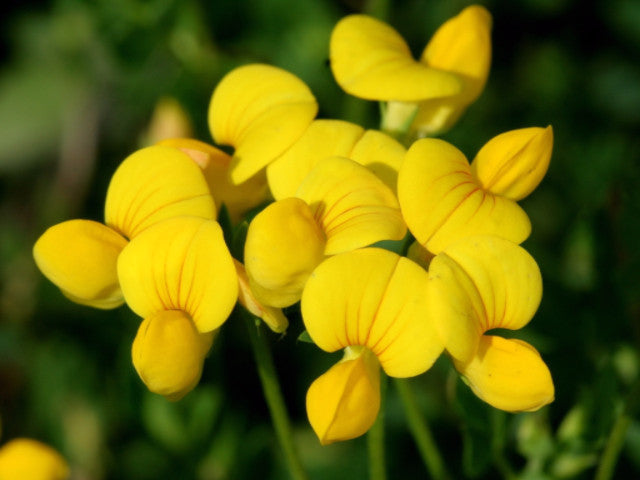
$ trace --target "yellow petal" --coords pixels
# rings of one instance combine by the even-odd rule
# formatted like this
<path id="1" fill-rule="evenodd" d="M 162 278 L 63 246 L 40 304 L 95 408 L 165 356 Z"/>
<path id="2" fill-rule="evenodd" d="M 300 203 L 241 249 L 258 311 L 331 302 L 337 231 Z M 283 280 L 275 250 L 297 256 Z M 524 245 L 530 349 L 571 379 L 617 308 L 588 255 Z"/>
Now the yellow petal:
<path id="1" fill-rule="evenodd" d="M 298 140 L 310 124 L 317 113 L 317 103 L 309 88 L 296 76 L 284 70 L 272 66 L 260 64 L 251 64 L 234 69 L 222 79 L 214 91 L 209 108 L 208 118 L 210 131 L 216 143 L 233 146 L 235 150 L 231 166 L 231 177 L 233 182 L 237 184 L 244 182 L 270 163 Z"/>
<path id="2" fill-rule="evenodd" d="M 435 69 L 414 60 L 406 43 L 396 31 L 386 24 L 366 15 L 350 15 L 338 22 L 331 35 L 330 44 L 330 59 L 332 72 L 338 84 L 348 93 L 358 97 L 373 100 L 419 101 L 431 98 L 454 95 L 460 91 L 462 86 L 457 75 Z"/>
<path id="3" fill-rule="evenodd" d="M 243 264 L 234 259 L 235 264 L 238 277 L 239 287 L 239 291 L 238 300 L 241 305 L 254 315 L 262 319 L 273 332 L 280 333 L 286 331 L 288 324 L 288 319 L 283 313 L 281 309 L 276 308 L 261 304 L 255 297 L 251 289 L 249 279 Z"/>
<path id="4" fill-rule="evenodd" d="M 169 97 L 164 97 L 157 101 L 146 135 L 148 144 L 154 144 L 168 138 L 183 137 L 187 137 L 193 135 L 193 128 L 188 114 L 179 102 L 175 98 Z"/>
<path id="5" fill-rule="evenodd" d="M 519 329 L 528 323 L 536 312 L 542 297 L 542 281 L 539 269 L 535 261 L 524 249 L 513 243 L 496 237 L 479 236 L 466 238 L 450 246 L 432 260 L 429 269 L 429 306 L 432 317 L 437 319 L 446 348 L 453 357 L 461 361 L 467 361 L 475 352 L 480 335 L 493 328 Z"/>
<path id="6" fill-rule="evenodd" d="M 201 170 L 188 155 L 174 148 L 159 146 L 152 146 L 137 151 L 124 160 L 113 175 L 107 193 L 105 208 L 105 223 L 130 239 L 137 235 L 146 228 L 162 220 L 182 215 L 194 216 L 209 219 L 215 218 L 216 213 L 214 203 Z"/>
<path id="7" fill-rule="evenodd" d="M 428 66 L 464 76 L 467 81 L 465 95 L 470 102 L 477 98 L 487 80 L 491 61 L 491 31 L 492 21 L 490 13 L 483 7 L 478 5 L 473 5 L 464 9 L 461 13 L 445 22 L 434 34 L 422 54 L 421 61 Z"/>
<path id="8" fill-rule="evenodd" d="M 397 177 L 406 152 L 404 146 L 390 136 L 379 131 L 373 130 L 367 130 L 354 147 L 351 153 L 347 157 L 366 167 L 385 183 L 395 195 L 397 188 Z"/>
<path id="9" fill-rule="evenodd" d="M 471 164 L 471 172 L 484 189 L 514 200 L 519 200 L 530 194 L 542 180 L 549 166 L 553 143 L 553 133 L 551 125 L 544 129 L 536 127 L 514 130 L 503 133 L 493 138 L 482 147 Z"/>
<path id="10" fill-rule="evenodd" d="M 523 341 L 514 339 L 506 339 L 495 336 L 482 336 L 477 354 L 467 363 L 454 362 L 457 370 L 462 374 L 471 388 L 478 397 L 496 408 L 510 412 L 534 411 L 554 401 L 554 386 L 550 371 L 535 348 Z"/>
<path id="11" fill-rule="evenodd" d="M 132 358 L 134 366 L 140 377 L 150 391 L 164 396 L 173 401 L 179 400 L 196 386 L 201 376 L 204 359 L 211 346 L 214 334 L 210 332 L 201 334 L 195 327 L 190 317 L 184 312 L 177 310 L 167 310 L 156 313 L 145 319 L 140 325 L 132 347 Z"/>
<path id="12" fill-rule="evenodd" d="M 265 172 L 261 171 L 246 181 L 237 185 L 231 182 L 229 171 L 231 160 L 231 156 L 209 144 L 194 139 L 174 138 L 159 142 L 158 145 L 168 146 L 177 148 L 186 153 L 202 168 L 218 211 L 223 203 L 225 205 L 232 221 L 237 224 L 247 211 L 265 201 L 270 197 Z"/>
<path id="13" fill-rule="evenodd" d="M 315 120 L 294 145 L 267 167 L 267 177 L 272 194 L 276 200 L 294 196 L 300 184 L 308 174 L 316 165 L 322 159 L 333 156 L 339 156 L 348 157 L 356 143 L 362 136 L 364 132 L 363 128 L 355 124 L 339 120 Z"/>
<path id="14" fill-rule="evenodd" d="M 485 8 L 474 5 L 464 9 L 460 14 L 444 23 L 435 33 L 423 52 L 421 62 L 430 67 L 457 74 L 463 86 L 458 94 L 447 97 L 435 98 L 420 102 L 412 126 L 421 136 L 432 136 L 450 129 L 464 111 L 482 92 L 488 76 L 491 60 L 491 16 Z M 389 105 L 390 110 L 398 107 Z"/>
<path id="15" fill-rule="evenodd" d="M 77 303 L 104 309 L 115 308 L 124 302 L 118 280 L 116 268 L 118 256 L 127 243 L 126 239 L 111 229 L 97 222 L 86 220 L 69 220 L 51 227 L 38 239 L 33 248 L 35 262 L 44 275 L 53 283 L 69 298 Z"/>
<path id="16" fill-rule="evenodd" d="M 249 226 L 246 239 L 244 255 L 245 265 L 250 281 L 251 288 L 257 299 L 270 306 L 281 307 L 289 306 L 298 301 L 305 283 L 311 271 L 324 259 L 325 237 L 310 208 L 305 202 L 297 198 L 287 198 L 271 204 L 255 217 Z"/>
<path id="17" fill-rule="evenodd" d="M 147 318 L 163 310 L 183 310 L 192 317 L 196 327 L 201 332 L 208 332 L 218 328 L 227 319 L 237 301 L 238 281 L 232 258 L 224 242 L 222 231 L 217 222 L 194 217 L 177 217 L 154 225 L 133 239 L 122 252 L 118 260 L 118 274 L 125 299 L 132 310 L 141 317 Z"/>
<path id="18" fill-rule="evenodd" d="M 65 480 L 69 478 L 70 472 L 67 462 L 57 451 L 45 444 L 38 441 L 26 438 L 17 438 L 6 443 L 0 450 L 0 478 L 4 480 Z"/>
<path id="19" fill-rule="evenodd" d="M 367 248 L 330 257 L 314 270 L 304 289 L 301 305 L 303 319 L 309 335 L 321 349 L 331 352 L 350 346 L 360 345 L 368 347 L 377 357 L 386 373 L 395 377 L 415 376 L 427 370 L 444 349 L 435 320 L 429 316 L 427 297 L 428 276 L 424 270 L 409 260 L 394 253 L 376 248 Z"/>
<path id="20" fill-rule="evenodd" d="M 380 376 L 379 365 L 374 355 L 368 349 L 355 347 L 350 352 L 346 352 L 345 358 L 314 381 L 307 392 L 306 405 L 309 420 L 322 445 L 355 438 L 367 432 L 375 421 L 380 407 Z"/>
<path id="21" fill-rule="evenodd" d="M 415 142 L 408 151 L 400 171 L 398 181 L 398 197 L 406 224 L 417 240 L 431 252 L 438 253 L 456 240 L 471 235 L 496 235 L 520 244 L 530 235 L 531 226 L 528 216 L 514 201 L 488 192 L 481 188 L 471 174 L 469 163 L 463 153 L 447 142 L 436 139 L 422 139 Z"/>
<path id="22" fill-rule="evenodd" d="M 322 227 L 327 240 L 325 254 L 330 255 L 370 245 L 381 240 L 398 240 L 403 238 L 406 233 L 406 227 L 402 218 L 397 200 L 392 191 L 378 178 L 366 168 L 351 160 L 340 157 L 330 157 L 320 162 L 308 175 L 298 189 L 296 196 L 302 199 L 310 206 L 314 216 Z"/>

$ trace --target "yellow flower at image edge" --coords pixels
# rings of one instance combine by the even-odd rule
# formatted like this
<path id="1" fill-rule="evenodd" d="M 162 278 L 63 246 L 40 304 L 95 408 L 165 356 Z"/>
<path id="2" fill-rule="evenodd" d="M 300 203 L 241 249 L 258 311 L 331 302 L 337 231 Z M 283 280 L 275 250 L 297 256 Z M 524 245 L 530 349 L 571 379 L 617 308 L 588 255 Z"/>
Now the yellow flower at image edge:
<path id="1" fill-rule="evenodd" d="M 429 277 L 428 302 L 430 315 L 438 320 L 440 334 L 455 366 L 478 397 L 497 408 L 512 412 L 536 410 L 554 400 L 554 385 L 548 368 L 534 347 L 521 340 L 503 338 L 485 333 L 494 329 L 519 329 L 528 324 L 538 308 L 542 295 L 542 280 L 536 262 L 523 248 L 509 241 L 493 236 L 470 236 L 452 244 L 434 258 L 429 265 Z"/>
<path id="2" fill-rule="evenodd" d="M 323 445 L 356 437 L 366 432 L 376 420 L 380 403 L 379 378 L 381 366 L 387 375 L 394 377 L 411 377 L 422 373 L 430 367 L 443 350 L 443 345 L 437 325 L 429 313 L 427 301 L 428 276 L 423 269 L 409 260 L 394 253 L 376 248 L 367 248 L 336 255 L 326 260 L 314 270 L 304 289 L 301 302 L 302 315 L 308 334 L 323 351 L 332 352 L 345 349 L 344 359 L 313 382 L 307 393 L 307 412 L 311 425 Z"/>
<path id="3" fill-rule="evenodd" d="M 65 480 L 69 478 L 70 471 L 66 461 L 57 451 L 47 445 L 35 440 L 24 438 L 18 438 L 10 441 L 0 448 L 0 479 L 5 480 Z"/>
<path id="4" fill-rule="evenodd" d="M 156 224 L 143 232 L 127 245 L 118 259 L 118 274 L 125 299 L 132 310 L 144 319 L 137 333 L 132 350 L 134 366 L 149 389 L 172 400 L 180 399 L 196 385 L 201 375 L 204 359 L 211 345 L 215 331 L 224 323 L 233 309 L 238 297 L 238 280 L 233 260 L 224 242 L 222 231 L 217 222 L 195 217 L 177 217 Z"/>
<path id="5" fill-rule="evenodd" d="M 330 43 L 330 56 L 331 68 L 337 83 L 348 93 L 361 98 L 388 102 L 383 120 L 383 130 L 395 132 L 417 131 L 419 136 L 433 135 L 450 128 L 464 111 L 480 94 L 487 80 L 491 59 L 491 16 L 484 7 L 474 5 L 464 9 L 460 14 L 444 23 L 436 32 L 425 48 L 419 61 L 415 61 L 407 44 L 395 30 L 386 24 L 366 15 L 350 15 L 339 21 L 332 33 Z"/>
<path id="6" fill-rule="evenodd" d="M 199 168 L 188 155 L 174 148 L 154 146 L 137 151 L 124 160 L 114 174 L 109 185 L 105 207 L 105 224 L 88 220 L 69 220 L 53 226 L 43 233 L 34 245 L 33 253 L 35 261 L 42 273 L 72 301 L 93 307 L 107 309 L 118 307 L 124 302 L 116 272 L 117 257 L 129 240 L 154 223 L 178 215 L 190 215 L 211 219 L 215 218 L 216 210 L 206 182 Z"/>

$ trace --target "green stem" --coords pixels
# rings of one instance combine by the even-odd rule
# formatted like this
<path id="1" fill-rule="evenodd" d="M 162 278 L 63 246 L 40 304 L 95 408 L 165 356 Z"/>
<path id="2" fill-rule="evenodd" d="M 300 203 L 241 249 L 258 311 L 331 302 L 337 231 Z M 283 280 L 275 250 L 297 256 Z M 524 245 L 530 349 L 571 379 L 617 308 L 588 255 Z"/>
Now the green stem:
<path id="1" fill-rule="evenodd" d="M 256 317 L 246 313 L 247 325 L 259 376 L 278 440 L 282 449 L 291 477 L 296 480 L 308 480 L 308 476 L 304 470 L 293 440 L 291 423 L 287 413 L 280 387 L 278 381 L 271 352 L 261 323 L 256 321 Z"/>
<path id="2" fill-rule="evenodd" d="M 446 470 L 441 456 L 427 423 L 418 406 L 414 393 L 408 380 L 404 379 L 393 379 L 402 402 L 410 429 L 415 441 L 423 461 L 429 473 L 434 480 L 446 480 L 450 478 Z"/>
<path id="3" fill-rule="evenodd" d="M 369 460 L 370 480 L 386 480 L 385 452 L 384 439 L 384 424 L 385 398 L 387 378 L 384 372 L 380 372 L 381 376 L 380 381 L 380 388 L 381 402 L 379 414 L 374 424 L 369 430 L 367 434 L 367 443 Z"/>
<path id="4" fill-rule="evenodd" d="M 598 466 L 594 480 L 610 480 L 613 476 L 618 458 L 624 445 L 627 431 L 637 413 L 640 406 L 640 378 L 637 378 L 626 398 L 625 405 L 615 422 Z"/>
<path id="5" fill-rule="evenodd" d="M 627 430 L 631 423 L 632 419 L 623 411 L 616 421 L 609 437 L 595 476 L 595 480 L 610 480 L 613 476 L 618 457 L 624 444 Z"/>

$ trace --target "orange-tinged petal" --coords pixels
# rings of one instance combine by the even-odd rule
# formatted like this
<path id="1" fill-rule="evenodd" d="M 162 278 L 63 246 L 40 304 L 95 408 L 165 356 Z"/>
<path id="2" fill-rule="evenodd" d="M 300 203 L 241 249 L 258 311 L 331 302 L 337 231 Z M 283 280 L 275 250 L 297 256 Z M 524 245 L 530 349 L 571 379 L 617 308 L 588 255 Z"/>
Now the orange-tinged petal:
<path id="1" fill-rule="evenodd" d="M 483 336 L 477 352 L 471 360 L 466 363 L 454 362 L 457 370 L 462 374 L 466 381 L 477 396 L 496 408 L 510 412 L 534 411 L 554 401 L 554 386 L 550 371 L 535 348 L 524 341 L 493 336 Z"/>
<path id="2" fill-rule="evenodd" d="M 135 368 L 141 378 L 150 391 L 164 396 L 168 399 L 174 401 L 179 400 L 196 386 L 201 376 L 204 359 L 211 346 L 213 339 L 214 333 L 199 333 L 189 315 L 179 310 L 166 310 L 157 312 L 144 320 L 139 328 L 132 347 L 132 359 Z"/>
<path id="3" fill-rule="evenodd" d="M 395 377 L 407 377 L 417 375 L 427 370 L 444 349 L 435 320 L 429 316 L 427 297 L 428 277 L 423 269 L 409 260 L 394 253 L 376 248 L 366 248 L 338 255 L 328 259 L 315 269 L 304 289 L 301 305 L 303 319 L 309 335 L 321 349 L 331 352 L 350 346 L 360 345 L 368 347 L 377 357 L 386 373 Z"/>
<path id="4" fill-rule="evenodd" d="M 406 43 L 398 33 L 388 25 L 366 15 L 350 15 L 339 21 L 332 32 L 330 42 L 330 57 L 331 69 L 338 84 L 348 93 L 358 97 L 373 100 L 417 101 L 444 96 L 454 95 L 461 91 L 462 85 L 457 75 L 433 68 L 414 60 Z"/>
<path id="5" fill-rule="evenodd" d="M 283 313 L 281 309 L 276 308 L 264 305 L 257 300 L 251 289 L 249 279 L 243 264 L 234 259 L 234 263 L 237 271 L 239 285 L 238 300 L 241 305 L 254 315 L 262 319 L 273 332 L 280 333 L 286 331 L 288 324 L 288 319 Z"/>
<path id="6" fill-rule="evenodd" d="M 519 329 L 528 323 L 536 312 L 542 297 L 542 281 L 539 269 L 535 261 L 524 249 L 509 241 L 492 236 L 478 236 L 466 238 L 450 246 L 432 260 L 429 269 L 429 304 L 431 316 L 438 319 L 438 324 L 448 352 L 456 359 L 465 362 L 475 353 L 480 336 L 485 332 L 494 328 Z"/>
<path id="7" fill-rule="evenodd" d="M 315 120 L 293 146 L 267 167 L 267 176 L 272 194 L 276 200 L 294 196 L 300 184 L 317 163 L 327 157 L 336 156 L 348 157 L 355 145 L 365 132 L 363 128 L 355 124 L 340 120 Z"/>
<path id="8" fill-rule="evenodd" d="M 118 260 L 118 274 L 125 299 L 132 310 L 141 317 L 147 318 L 163 310 L 181 310 L 189 314 L 200 332 L 208 332 L 220 327 L 230 314 L 236 302 L 238 293 L 238 280 L 233 260 L 224 242 L 221 228 L 215 221 L 192 217 L 177 217 L 154 225 L 133 239 L 122 252 Z"/>
<path id="9" fill-rule="evenodd" d="M 379 365 L 374 355 L 364 347 L 349 347 L 344 359 L 335 365 L 314 381 L 307 392 L 306 405 L 309 420 L 322 445 L 325 445 L 358 437 L 368 431 L 375 421 L 380 407 L 380 376 Z"/>
<path id="10" fill-rule="evenodd" d="M 552 126 L 545 128 L 534 127 L 508 131 L 493 138 L 482 147 L 471 164 L 471 172 L 484 189 L 514 200 L 519 200 L 530 194 L 542 180 L 549 166 L 553 143 L 553 135 Z"/>
<path id="11" fill-rule="evenodd" d="M 157 144 L 177 148 L 186 153 L 202 168 L 204 175 L 216 204 L 218 211 L 224 203 L 233 222 L 238 222 L 247 211 L 263 202 L 269 198 L 269 189 L 267 184 L 265 171 L 261 171 L 246 181 L 237 185 L 231 182 L 229 172 L 231 161 L 231 156 L 211 145 L 194 139 L 178 138 L 172 138 L 160 142 Z"/>
<path id="12" fill-rule="evenodd" d="M 69 298 L 77 303 L 104 309 L 115 308 L 124 302 L 118 280 L 116 268 L 118 256 L 128 241 L 113 230 L 100 223 L 87 220 L 69 220 L 51 227 L 38 239 L 33 248 L 34 258 L 41 272 Z"/>
<path id="13" fill-rule="evenodd" d="M 312 271 L 324 258 L 325 237 L 310 208 L 305 202 L 297 198 L 289 198 L 275 202 L 267 207 L 255 217 L 249 226 L 246 239 L 244 255 L 245 265 L 250 281 L 251 288 L 257 299 L 270 306 L 283 307 L 291 305 L 299 300 L 304 285 Z"/>
<path id="14" fill-rule="evenodd" d="M 70 472 L 67 462 L 57 451 L 45 444 L 38 441 L 26 438 L 16 438 L 6 443 L 0 450 L 0 478 L 4 480 L 64 480 L 69 478 Z"/>
<path id="15" fill-rule="evenodd" d="M 186 215 L 212 219 L 216 216 L 215 205 L 201 170 L 189 156 L 177 149 L 163 146 L 152 146 L 137 151 L 124 160 L 113 175 L 107 193 L 105 208 L 105 223 L 129 239 L 133 238 L 146 228 L 160 221 L 182 215 Z"/>
<path id="16" fill-rule="evenodd" d="M 422 139 L 415 142 L 408 151 L 398 177 L 398 197 L 404 218 L 410 230 L 417 240 L 431 252 L 438 253 L 458 239 L 472 235 L 496 235 L 520 244 L 530 235 L 531 226 L 528 216 L 514 201 L 485 191 L 471 175 L 470 167 L 465 155 L 452 145 L 440 139 Z"/>
<path id="17" fill-rule="evenodd" d="M 209 108 L 208 118 L 210 131 L 216 143 L 233 146 L 235 150 L 231 166 L 231 177 L 233 182 L 237 184 L 244 182 L 270 163 L 298 140 L 310 124 L 317 113 L 317 103 L 309 88 L 296 76 L 284 70 L 272 66 L 260 64 L 251 64 L 234 69 L 222 79 L 214 91 Z"/>
<path id="18" fill-rule="evenodd" d="M 406 227 L 402 218 L 397 200 L 392 191 L 373 173 L 358 163 L 342 157 L 330 157 L 320 162 L 308 175 L 298 189 L 296 196 L 302 199 L 310 206 L 314 216 L 322 227 L 327 240 L 325 254 L 330 255 L 366 246 L 381 240 L 398 240 L 403 238 L 406 233 Z"/>

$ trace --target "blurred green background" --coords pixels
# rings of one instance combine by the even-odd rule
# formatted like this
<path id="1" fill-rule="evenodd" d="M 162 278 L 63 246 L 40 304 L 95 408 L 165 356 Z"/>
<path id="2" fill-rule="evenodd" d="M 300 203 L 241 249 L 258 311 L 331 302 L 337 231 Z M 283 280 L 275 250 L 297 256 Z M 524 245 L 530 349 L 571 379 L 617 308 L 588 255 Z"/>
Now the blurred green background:
<path id="1" fill-rule="evenodd" d="M 173 404 L 147 392 L 131 365 L 130 348 L 140 320 L 124 307 L 114 311 L 97 311 L 70 303 L 37 270 L 30 254 L 33 243 L 48 226 L 72 218 L 102 219 L 102 205 L 111 174 L 126 156 L 142 145 L 158 99 L 169 96 L 178 100 L 189 114 L 196 137 L 210 142 L 206 119 L 209 98 L 216 83 L 235 65 L 261 61 L 288 69 L 303 79 L 318 97 L 321 118 L 346 118 L 374 128 L 378 122 L 377 105 L 347 97 L 334 83 L 328 65 L 328 38 L 333 25 L 345 14 L 365 11 L 387 20 L 403 34 L 417 55 L 439 25 L 471 2 L 423 0 L 376 1 L 344 0 L 155 0 L 17 1 L 6 6 L 1 20 L 0 117 L 0 393 L 1 443 L 26 435 L 50 443 L 70 461 L 74 479 L 283 479 L 288 477 L 270 423 L 243 322 L 232 317 L 216 341 L 199 386 L 181 402 Z M 533 222 L 533 236 L 524 244 L 541 266 L 545 291 L 541 307 L 530 326 L 512 334 L 536 344 L 553 373 L 556 389 L 556 402 L 534 414 L 508 415 L 484 405 L 469 392 L 443 357 L 431 371 L 411 381 L 453 477 L 495 479 L 511 470 L 520 479 L 592 478 L 614 425 L 621 426 L 624 443 L 614 479 L 640 478 L 639 368 L 640 291 L 640 2 L 633 0 L 498 0 L 482 2 L 493 14 L 494 62 L 485 92 L 445 137 L 472 158 L 483 143 L 504 130 L 553 124 L 556 141 L 550 169 L 541 186 L 522 204 Z M 269 336 L 304 464 L 314 479 L 368 478 L 365 438 L 321 448 L 307 421 L 304 409 L 305 388 L 337 358 L 296 340 L 303 327 L 295 318 L 286 337 Z M 385 417 L 388 472 L 390 479 L 427 478 L 392 385 L 388 386 Z"/>

